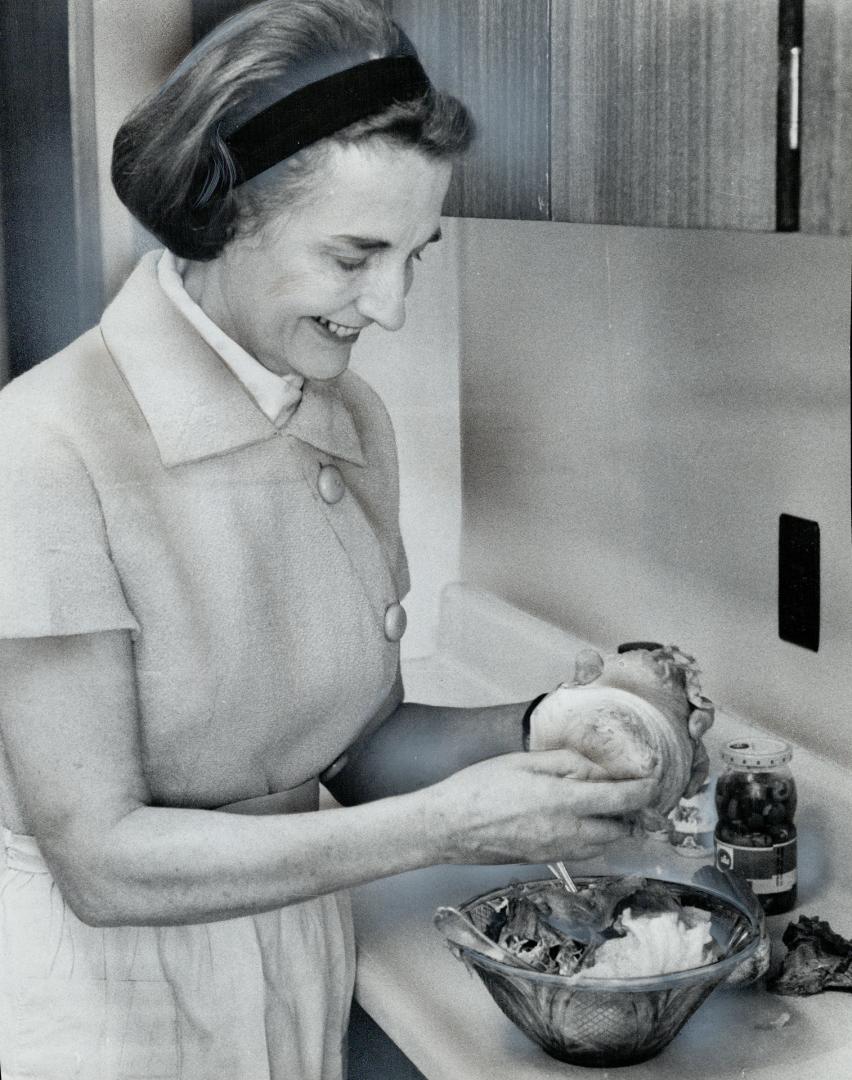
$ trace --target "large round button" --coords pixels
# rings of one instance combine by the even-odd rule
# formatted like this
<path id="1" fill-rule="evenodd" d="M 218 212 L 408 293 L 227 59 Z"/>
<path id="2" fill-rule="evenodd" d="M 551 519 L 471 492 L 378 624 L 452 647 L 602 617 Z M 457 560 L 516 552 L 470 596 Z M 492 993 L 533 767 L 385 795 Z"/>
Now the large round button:
<path id="1" fill-rule="evenodd" d="M 384 632 L 388 641 L 393 642 L 399 641 L 403 636 L 405 632 L 407 624 L 407 615 L 403 607 L 400 603 L 396 602 L 388 606 L 385 612 L 384 621 Z"/>
<path id="2" fill-rule="evenodd" d="M 339 469 L 333 465 L 325 465 L 320 470 L 318 480 L 318 488 L 321 498 L 328 504 L 337 504 L 345 493 L 345 484 Z"/>

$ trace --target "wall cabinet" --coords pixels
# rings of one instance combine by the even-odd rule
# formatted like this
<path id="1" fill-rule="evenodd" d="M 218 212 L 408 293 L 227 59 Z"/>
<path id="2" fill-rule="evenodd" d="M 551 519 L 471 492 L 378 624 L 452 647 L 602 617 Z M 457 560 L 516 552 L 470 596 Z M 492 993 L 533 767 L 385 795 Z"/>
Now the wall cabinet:
<path id="1" fill-rule="evenodd" d="M 804 232 L 852 232 L 852 67 L 852 5 L 846 0 L 632 0 L 478 0 L 461 5 L 455 0 L 389 0 L 390 9 L 416 42 L 436 81 L 469 103 L 483 131 L 482 142 L 462 168 L 452 211 L 467 216 L 523 217 L 594 223 L 774 230 L 777 224 L 776 190 L 783 189 Z M 778 112 L 788 101 L 789 52 L 779 47 L 779 21 L 786 8 L 804 10 L 804 38 L 799 48 L 799 151 L 788 161 L 776 149 L 788 120 Z M 505 189 L 523 175 L 524 197 Z"/>
<path id="2" fill-rule="evenodd" d="M 416 44 L 435 83 L 461 97 L 472 110 L 479 128 L 478 140 L 454 179 L 446 212 L 462 216 L 773 231 L 778 226 L 816 233 L 852 232 L 852 66 L 852 2 L 842 0 L 464 0 L 382 0 Z M 792 10 L 804 15 L 804 28 L 796 61 L 799 77 L 793 94 L 789 47 L 779 45 L 779 26 Z M 196 36 L 222 17 L 245 5 L 245 0 L 192 0 Z M 799 101 L 795 154 L 779 151 L 779 141 L 790 134 L 786 106 Z"/>

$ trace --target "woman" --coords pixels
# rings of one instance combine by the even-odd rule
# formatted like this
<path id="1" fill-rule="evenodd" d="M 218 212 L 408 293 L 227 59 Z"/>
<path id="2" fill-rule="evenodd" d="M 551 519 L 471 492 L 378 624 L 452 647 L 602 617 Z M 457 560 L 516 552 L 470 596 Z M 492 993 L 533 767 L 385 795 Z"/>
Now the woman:
<path id="1" fill-rule="evenodd" d="M 5 844 L 0 990 L 0 1058 L 4 1079 L 157 1077 L 315 1080 L 339 1076 L 355 963 L 345 888 L 382 876 L 441 862 L 533 861 L 590 854 L 625 833 L 621 817 L 647 804 L 653 787 L 646 779 L 602 780 L 602 770 L 572 752 L 521 753 L 526 702 L 482 710 L 443 710 L 404 702 L 398 669 L 408 571 L 398 530 L 395 440 L 376 394 L 347 370 L 352 346 L 366 326 L 401 327 L 415 262 L 440 233 L 440 213 L 453 162 L 470 140 L 470 121 L 460 103 L 430 87 L 409 43 L 373 0 L 266 0 L 224 24 L 190 54 L 162 89 L 129 119 L 115 140 L 114 181 L 121 198 L 166 249 L 145 256 L 96 328 L 7 388 L 0 399 L 3 521 L 0 666 Z M 343 805 L 317 813 L 320 777 Z"/>

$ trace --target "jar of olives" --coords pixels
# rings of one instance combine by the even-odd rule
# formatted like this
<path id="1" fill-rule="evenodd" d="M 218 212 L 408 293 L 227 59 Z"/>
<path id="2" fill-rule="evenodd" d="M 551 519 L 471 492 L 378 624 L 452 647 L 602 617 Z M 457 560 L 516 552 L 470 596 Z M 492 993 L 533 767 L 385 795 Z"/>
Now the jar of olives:
<path id="1" fill-rule="evenodd" d="M 790 767 L 792 749 L 788 743 L 770 738 L 732 741 L 721 750 L 725 769 L 717 780 L 715 796 L 718 818 L 715 833 L 716 866 L 739 873 L 749 881 L 767 915 L 786 913 L 795 906 L 797 891 L 797 833 L 793 822 L 797 799 L 796 786 Z"/>

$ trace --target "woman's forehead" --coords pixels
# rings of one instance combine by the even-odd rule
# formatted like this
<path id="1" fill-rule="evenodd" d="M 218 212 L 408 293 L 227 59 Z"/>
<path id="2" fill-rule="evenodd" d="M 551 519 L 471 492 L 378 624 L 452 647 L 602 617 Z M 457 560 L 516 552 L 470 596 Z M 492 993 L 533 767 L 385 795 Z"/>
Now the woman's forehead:
<path id="1" fill-rule="evenodd" d="M 308 231 L 337 236 L 369 238 L 394 243 L 398 237 L 408 239 L 415 232 L 423 243 L 432 237 L 438 228 L 441 210 L 451 173 L 450 163 L 428 157 L 416 149 L 356 144 L 344 146 L 335 143 L 314 176 L 310 194 L 300 205 L 292 220 L 300 219 Z"/>

